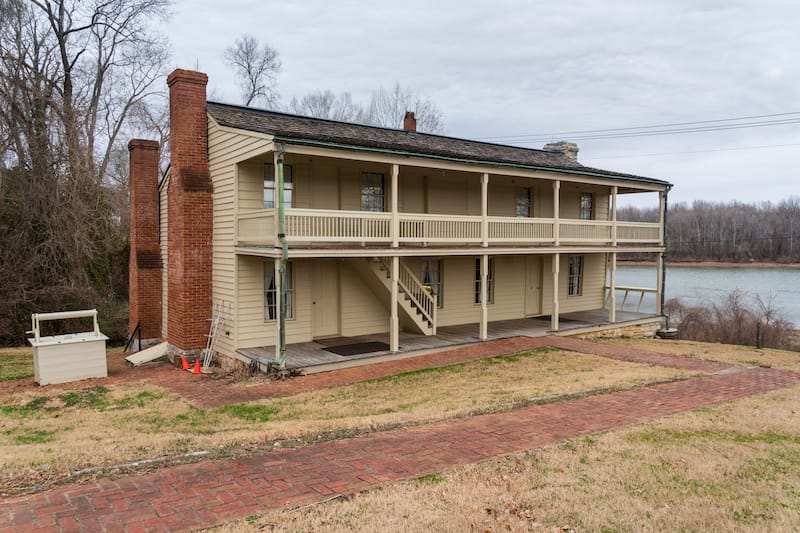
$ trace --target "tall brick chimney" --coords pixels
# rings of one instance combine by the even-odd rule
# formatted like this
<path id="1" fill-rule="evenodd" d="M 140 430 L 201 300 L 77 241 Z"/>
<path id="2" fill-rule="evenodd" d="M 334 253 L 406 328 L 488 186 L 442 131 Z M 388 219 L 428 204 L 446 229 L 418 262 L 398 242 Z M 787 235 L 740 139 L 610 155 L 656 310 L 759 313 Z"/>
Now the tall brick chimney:
<path id="1" fill-rule="evenodd" d="M 174 351 L 181 353 L 193 352 L 205 347 L 211 309 L 212 255 L 212 185 L 208 165 L 207 146 L 206 75 L 199 72 L 177 69 L 168 76 L 170 100 L 170 170 L 168 196 L 168 341 Z"/>
<path id="2" fill-rule="evenodd" d="M 411 131 L 416 131 L 417 121 L 415 117 L 415 113 L 411 111 L 406 111 L 404 118 L 403 126 L 404 130 Z"/>
<path id="3" fill-rule="evenodd" d="M 133 332 L 138 322 L 141 326 L 141 338 L 149 340 L 161 337 L 162 301 L 162 265 L 159 247 L 159 214 L 158 210 L 159 144 L 151 140 L 132 139 L 128 144 L 130 163 L 130 249 L 129 272 L 129 332 Z"/>

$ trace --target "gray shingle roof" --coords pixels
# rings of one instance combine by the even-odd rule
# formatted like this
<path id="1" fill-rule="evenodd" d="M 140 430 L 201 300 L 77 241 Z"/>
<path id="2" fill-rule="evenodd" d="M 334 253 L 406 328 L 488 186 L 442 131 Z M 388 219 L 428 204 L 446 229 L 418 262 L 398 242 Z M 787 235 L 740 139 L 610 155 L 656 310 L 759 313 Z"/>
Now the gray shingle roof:
<path id="1" fill-rule="evenodd" d="M 471 161 L 568 171 L 667 185 L 665 181 L 628 174 L 585 167 L 562 153 L 475 141 L 430 134 L 341 122 L 212 102 L 208 102 L 207 109 L 213 119 L 223 126 L 272 135 L 290 140 L 329 143 L 356 148 L 389 150 L 422 156 L 440 157 Z"/>

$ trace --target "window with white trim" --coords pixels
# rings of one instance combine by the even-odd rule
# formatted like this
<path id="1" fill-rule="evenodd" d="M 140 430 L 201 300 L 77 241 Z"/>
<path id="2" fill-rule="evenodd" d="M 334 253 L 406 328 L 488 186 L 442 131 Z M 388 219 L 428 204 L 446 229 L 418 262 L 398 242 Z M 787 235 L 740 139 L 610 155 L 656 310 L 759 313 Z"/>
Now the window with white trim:
<path id="1" fill-rule="evenodd" d="M 275 176 L 275 166 L 272 164 L 265 164 L 264 187 L 264 191 L 263 195 L 264 201 L 264 208 L 269 209 L 277 207 L 277 186 Z M 284 208 L 292 208 L 293 198 L 293 166 L 284 164 Z"/>
<path id="2" fill-rule="evenodd" d="M 518 187 L 516 190 L 516 217 L 533 217 L 532 201 L 533 199 L 532 188 L 528 187 Z"/>
<path id="3" fill-rule="evenodd" d="M 385 180 L 384 173 L 362 172 L 361 199 L 361 210 L 372 212 L 384 212 L 385 208 Z"/>
<path id="4" fill-rule="evenodd" d="M 268 321 L 278 319 L 278 309 L 277 304 L 279 296 L 277 289 L 276 273 L 274 263 L 266 262 L 264 265 L 264 319 Z M 286 313 L 285 315 L 287 319 L 293 318 L 293 304 L 294 288 L 293 286 L 292 263 L 286 263 L 285 283 L 286 285 Z"/>
<path id="5" fill-rule="evenodd" d="M 591 220 L 594 218 L 593 193 L 582 192 L 580 195 L 580 219 L 587 220 Z"/>
<path id="6" fill-rule="evenodd" d="M 579 255 L 570 255 L 568 258 L 569 269 L 568 276 L 568 296 L 579 296 L 582 294 L 583 262 L 583 256 Z"/>
<path id="7" fill-rule="evenodd" d="M 490 304 L 494 303 L 494 258 L 490 257 L 488 260 L 487 283 L 487 289 L 488 303 Z M 475 288 L 474 301 L 477 305 L 481 303 L 481 267 L 482 259 L 477 257 L 475 264 Z"/>
<path id="8" fill-rule="evenodd" d="M 443 308 L 442 273 L 442 259 L 421 259 L 421 275 L 420 279 L 423 285 L 428 289 L 432 296 L 436 299 L 438 308 Z"/>

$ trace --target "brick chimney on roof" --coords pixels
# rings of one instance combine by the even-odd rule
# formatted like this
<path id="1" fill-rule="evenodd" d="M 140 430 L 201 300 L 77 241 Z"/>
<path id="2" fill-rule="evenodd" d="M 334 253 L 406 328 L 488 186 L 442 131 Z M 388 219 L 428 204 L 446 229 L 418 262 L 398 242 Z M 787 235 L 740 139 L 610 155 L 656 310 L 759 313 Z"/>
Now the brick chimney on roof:
<path id="1" fill-rule="evenodd" d="M 209 170 L 206 98 L 207 75 L 199 72 L 177 69 L 168 76 L 170 104 L 170 171 L 168 191 L 168 322 L 167 333 L 170 347 L 179 352 L 193 352 L 205 347 L 212 300 L 212 225 L 213 213 L 212 184 Z"/>
<path id="2" fill-rule="evenodd" d="M 543 150 L 548 151 L 561 152 L 569 158 L 577 162 L 577 155 L 579 151 L 578 145 L 576 143 L 564 141 L 559 141 L 544 145 Z"/>
<path id="3" fill-rule="evenodd" d="M 416 132 L 417 121 L 415 117 L 415 113 L 411 111 L 406 111 L 403 122 L 403 126 L 404 130 Z"/>

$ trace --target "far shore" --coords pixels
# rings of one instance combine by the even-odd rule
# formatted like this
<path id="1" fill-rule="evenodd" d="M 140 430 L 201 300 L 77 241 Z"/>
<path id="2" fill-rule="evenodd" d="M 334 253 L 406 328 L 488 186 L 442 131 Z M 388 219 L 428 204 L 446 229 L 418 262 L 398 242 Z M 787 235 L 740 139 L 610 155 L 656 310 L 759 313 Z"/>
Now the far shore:
<path id="1" fill-rule="evenodd" d="M 783 268 L 800 269 L 800 263 L 755 262 L 745 263 L 704 261 L 696 262 L 667 261 L 668 266 L 674 267 L 731 268 Z M 618 264 L 629 266 L 656 266 L 656 261 L 630 261 L 618 259 Z"/>

